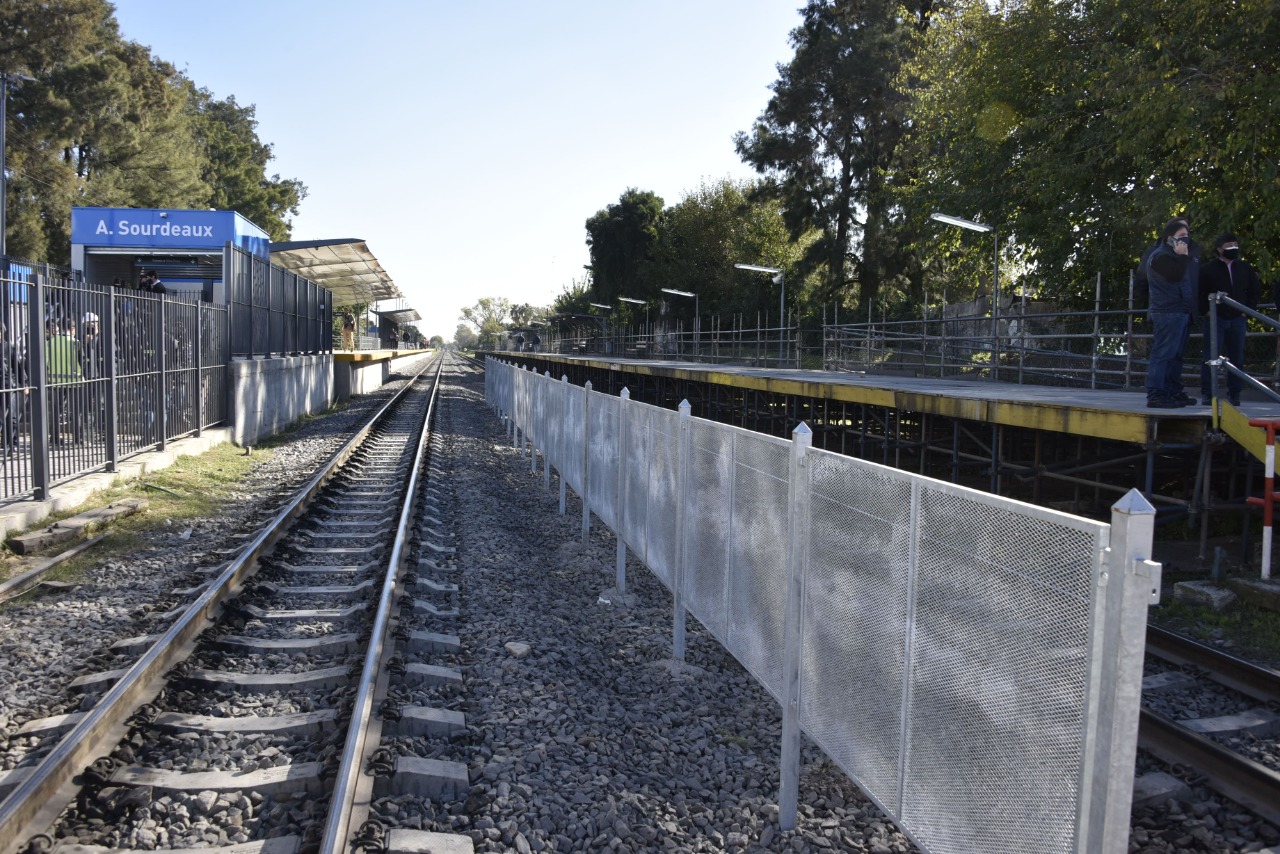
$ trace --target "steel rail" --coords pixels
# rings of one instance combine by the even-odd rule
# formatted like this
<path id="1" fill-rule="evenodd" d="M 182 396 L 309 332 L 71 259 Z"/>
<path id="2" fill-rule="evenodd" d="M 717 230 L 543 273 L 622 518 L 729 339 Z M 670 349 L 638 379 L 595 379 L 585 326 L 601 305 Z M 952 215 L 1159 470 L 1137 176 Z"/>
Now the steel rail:
<path id="1" fill-rule="evenodd" d="M 1147 709 L 1143 709 L 1140 717 L 1139 746 L 1169 764 L 1189 767 L 1202 774 L 1210 787 L 1246 807 L 1262 818 L 1274 824 L 1280 824 L 1280 774 L 1253 760 L 1235 753 L 1211 740 Z"/>
<path id="2" fill-rule="evenodd" d="M 1239 658 L 1230 654 L 1153 625 L 1148 625 L 1146 647 L 1147 651 L 1166 661 L 1180 665 L 1197 667 L 1218 683 L 1263 702 L 1280 702 L 1280 672 Z"/>
<path id="3" fill-rule="evenodd" d="M 96 757 L 104 742 L 114 743 L 124 736 L 130 715 L 159 692 L 168 669 L 188 654 L 197 637 L 214 622 L 223 604 L 236 596 L 245 579 L 256 571 L 258 559 L 269 551 L 286 531 L 291 520 L 302 512 L 329 479 L 364 441 L 375 426 L 411 389 L 415 380 L 428 369 L 430 363 L 384 404 L 258 534 L 107 693 L 0 804 L 0 854 L 18 854 L 28 836 L 44 831 L 77 793 L 73 778 Z"/>
<path id="4" fill-rule="evenodd" d="M 347 850 L 357 799 L 362 789 L 363 763 L 370 734 L 368 726 L 376 698 L 378 678 L 385 672 L 386 657 L 393 648 L 388 642 L 392 628 L 399 572 L 414 516 L 419 479 L 430 434 L 430 426 L 444 362 L 443 355 L 439 361 L 401 509 L 393 547 L 388 557 L 376 611 L 339 768 L 318 850 L 322 854 L 339 854 Z"/>

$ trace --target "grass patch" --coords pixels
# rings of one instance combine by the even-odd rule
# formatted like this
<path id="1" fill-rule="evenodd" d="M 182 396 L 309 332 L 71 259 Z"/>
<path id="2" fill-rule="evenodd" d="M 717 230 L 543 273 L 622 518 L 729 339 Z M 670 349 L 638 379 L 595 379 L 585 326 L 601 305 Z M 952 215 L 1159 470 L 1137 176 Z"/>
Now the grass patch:
<path id="1" fill-rule="evenodd" d="M 37 530 L 95 507 L 101 507 L 128 498 L 143 498 L 149 503 L 141 513 L 114 520 L 106 529 L 106 537 L 86 552 L 54 568 L 46 578 L 50 580 L 73 582 L 79 580 L 87 569 L 109 560 L 126 558 L 150 547 L 162 531 L 176 536 L 194 520 L 221 515 L 239 499 L 240 487 L 256 460 L 231 443 L 222 443 L 202 454 L 180 457 L 169 467 L 146 475 L 141 479 L 97 493 L 81 507 L 52 515 L 38 525 Z M 7 578 L 26 567 L 10 553 L 0 567 L 0 577 Z M 269 449 L 254 453 L 271 453 Z M 35 556 L 46 557 L 55 552 Z"/>
<path id="2" fill-rule="evenodd" d="M 1280 666 L 1280 620 L 1275 612 L 1250 603 L 1239 603 L 1226 611 L 1218 612 L 1206 606 L 1176 601 L 1171 598 L 1149 611 L 1151 622 L 1158 626 L 1230 652 L 1236 656 L 1273 667 Z"/>

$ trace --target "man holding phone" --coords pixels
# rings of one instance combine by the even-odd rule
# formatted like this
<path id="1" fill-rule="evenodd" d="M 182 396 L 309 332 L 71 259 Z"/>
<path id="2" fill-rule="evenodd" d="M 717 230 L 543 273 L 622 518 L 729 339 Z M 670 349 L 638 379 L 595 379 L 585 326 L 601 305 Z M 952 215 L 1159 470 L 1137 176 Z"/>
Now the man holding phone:
<path id="1" fill-rule="evenodd" d="M 1143 266 L 1149 286 L 1148 315 L 1152 325 L 1153 338 L 1146 379 L 1147 403 L 1148 408 L 1174 409 L 1197 403 L 1195 399 L 1185 395 L 1182 383 L 1183 359 L 1197 305 L 1199 270 L 1199 247 L 1191 238 L 1187 221 L 1178 217 L 1167 223 L 1161 232 L 1161 239 L 1144 259 Z"/>

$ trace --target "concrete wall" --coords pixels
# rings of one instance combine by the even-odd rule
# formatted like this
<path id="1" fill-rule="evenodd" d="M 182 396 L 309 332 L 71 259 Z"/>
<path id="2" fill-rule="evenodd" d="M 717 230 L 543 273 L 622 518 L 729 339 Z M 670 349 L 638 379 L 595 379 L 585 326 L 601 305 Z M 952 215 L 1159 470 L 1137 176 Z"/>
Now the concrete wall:
<path id="1" fill-rule="evenodd" d="M 430 350 L 421 350 L 398 356 L 372 361 L 343 361 L 335 360 L 333 367 L 335 400 L 341 402 L 355 396 L 372 393 L 382 387 L 387 381 L 392 371 L 412 362 L 427 358 L 435 352 Z"/>
<path id="2" fill-rule="evenodd" d="M 335 400 L 345 401 L 354 396 L 372 393 L 384 385 L 390 374 L 390 362 L 385 360 L 359 362 L 335 361 L 333 365 Z"/>
<path id="3" fill-rule="evenodd" d="M 253 445 L 261 439 L 279 433 L 302 416 L 316 414 L 327 410 L 335 399 L 334 366 L 332 355 L 321 355 L 232 361 L 230 368 L 232 403 L 232 440 L 239 445 Z"/>

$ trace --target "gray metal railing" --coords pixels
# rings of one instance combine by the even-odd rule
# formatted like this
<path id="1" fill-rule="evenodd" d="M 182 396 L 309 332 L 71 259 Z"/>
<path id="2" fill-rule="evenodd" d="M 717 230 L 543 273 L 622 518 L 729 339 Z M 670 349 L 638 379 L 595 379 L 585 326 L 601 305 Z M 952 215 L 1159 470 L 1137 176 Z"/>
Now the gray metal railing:
<path id="1" fill-rule="evenodd" d="M 232 356 L 249 358 L 332 352 L 333 346 L 332 323 L 333 307 L 329 292 L 319 285 L 229 243 L 224 248 L 223 275 L 227 284 L 229 305 L 232 316 L 230 352 Z"/>
<path id="2" fill-rule="evenodd" d="M 631 549 L 673 595 L 673 658 L 684 658 L 686 613 L 695 616 L 783 707 L 779 822 L 787 830 L 796 822 L 801 732 L 813 739 L 925 852 L 1121 854 L 1127 850 L 1147 606 L 1158 599 L 1160 566 L 1150 562 L 1155 510 L 1134 490 L 1116 505 L 1109 525 L 812 448 L 808 427 L 799 426 L 790 441 L 692 417 L 687 402 L 676 412 L 595 392 L 491 358 L 486 362 L 486 400 L 506 418 L 510 437 L 535 470 L 541 454 L 548 488 L 552 466 L 559 474 L 562 514 L 568 487 L 581 498 L 584 539 L 593 514 L 616 533 L 619 545 L 614 587 L 626 595 L 625 549 Z"/>
<path id="3" fill-rule="evenodd" d="M 82 283 L 66 272 L 0 258 L 0 428 L 0 500 L 47 497 L 50 487 L 90 471 L 115 471 L 120 461 L 227 420 L 228 310 L 187 296 L 171 296 Z"/>
<path id="4" fill-rule="evenodd" d="M 1145 310 L 1131 309 L 1079 312 L 1027 312 L 1016 306 L 1004 310 L 996 321 L 989 317 L 932 317 L 916 320 L 824 326 L 822 366 L 829 370 L 995 380 L 1024 384 L 1123 389 L 1143 386 L 1152 338 Z M 1236 366 L 1261 382 L 1278 382 L 1276 332 L 1253 329 L 1248 334 L 1245 365 Z M 1197 329 L 1191 334 L 1184 363 L 1184 382 L 1193 388 L 1200 385 L 1200 367 L 1205 360 L 1204 335 Z M 1250 312 L 1255 319 L 1268 320 L 1264 314 Z"/>

